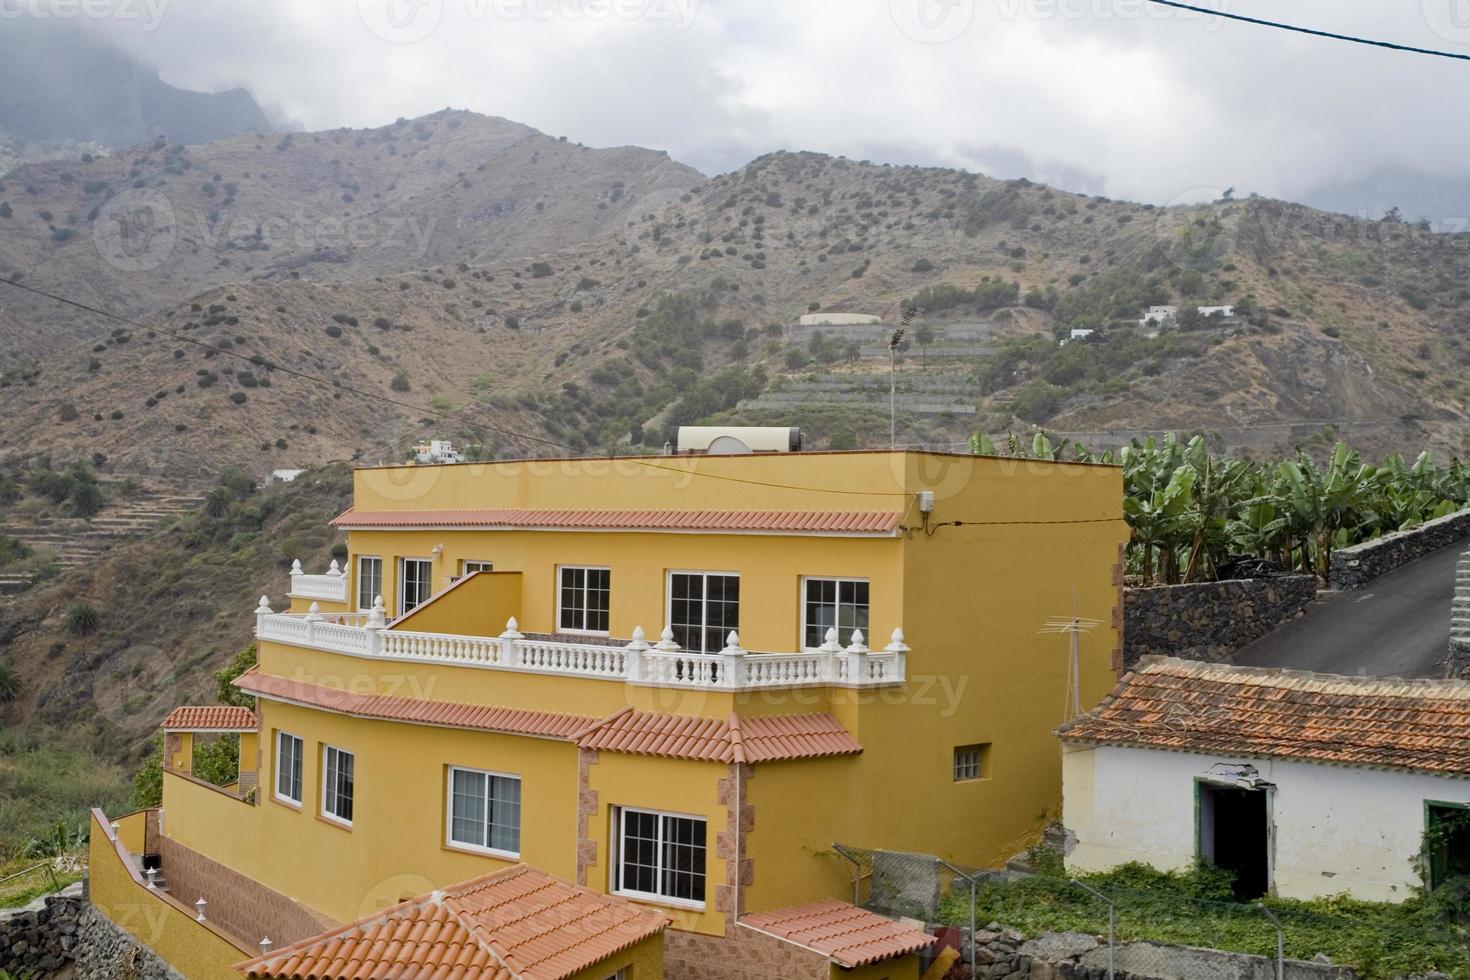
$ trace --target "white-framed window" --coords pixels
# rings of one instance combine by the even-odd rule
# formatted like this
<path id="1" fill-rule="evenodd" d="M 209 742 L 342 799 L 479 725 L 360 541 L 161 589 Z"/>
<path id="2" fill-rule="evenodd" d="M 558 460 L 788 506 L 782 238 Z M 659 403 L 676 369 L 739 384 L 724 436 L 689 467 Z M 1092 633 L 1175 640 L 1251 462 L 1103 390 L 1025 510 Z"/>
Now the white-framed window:
<path id="1" fill-rule="evenodd" d="M 299 806 L 302 801 L 302 784 L 303 742 L 301 738 L 283 731 L 278 731 L 277 736 L 275 768 L 276 777 L 275 794 L 277 798 Z"/>
<path id="2" fill-rule="evenodd" d="M 381 557 L 371 556 L 359 556 L 357 564 L 357 606 L 359 610 L 369 610 L 373 607 L 375 599 L 383 593 L 383 561 Z"/>
<path id="3" fill-rule="evenodd" d="M 987 761 L 989 745 L 984 744 L 974 744 L 955 747 L 953 759 L 953 778 L 956 783 L 981 779 L 987 776 Z"/>
<path id="4" fill-rule="evenodd" d="M 670 572 L 668 579 L 668 620 L 676 642 L 684 649 L 697 652 L 718 652 L 724 648 L 727 634 L 739 628 L 739 575 L 727 573 L 688 572 Z"/>
<path id="5" fill-rule="evenodd" d="M 493 562 L 481 560 L 462 560 L 460 564 L 460 576 L 464 577 L 476 572 L 489 572 L 493 571 Z"/>
<path id="6" fill-rule="evenodd" d="M 433 560 L 417 558 L 400 558 L 398 563 L 399 581 L 399 615 L 405 614 L 428 600 L 432 594 Z"/>
<path id="7" fill-rule="evenodd" d="M 808 577 L 803 580 L 803 643 L 806 648 L 813 649 L 824 644 L 827 630 L 836 627 L 840 643 L 846 645 L 854 629 L 869 630 L 869 582 L 865 579 L 851 579 Z"/>
<path id="8" fill-rule="evenodd" d="M 354 754 L 330 745 L 323 745 L 323 769 L 322 816 L 349 825 L 353 822 L 354 806 Z"/>
<path id="9" fill-rule="evenodd" d="M 603 567 L 581 566 L 561 566 L 559 570 L 558 631 L 607 634 L 609 628 L 610 588 L 610 569 Z"/>
<path id="10" fill-rule="evenodd" d="M 448 770 L 448 814 L 447 831 L 449 844 L 513 859 L 519 857 L 521 818 L 521 779 L 513 775 L 451 766 Z"/>
<path id="11" fill-rule="evenodd" d="M 703 818 L 625 807 L 615 809 L 617 857 L 613 868 L 613 890 L 622 895 L 658 901 L 700 906 L 705 902 L 706 874 L 706 822 Z"/>

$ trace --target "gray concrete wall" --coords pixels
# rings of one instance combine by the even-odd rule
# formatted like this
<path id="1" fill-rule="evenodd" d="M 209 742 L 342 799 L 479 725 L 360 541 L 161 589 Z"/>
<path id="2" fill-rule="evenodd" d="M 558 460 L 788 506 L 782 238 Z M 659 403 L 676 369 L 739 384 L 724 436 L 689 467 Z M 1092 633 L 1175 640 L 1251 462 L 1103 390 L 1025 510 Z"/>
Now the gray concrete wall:
<path id="1" fill-rule="evenodd" d="M 1145 655 L 1170 656 L 1209 662 L 1225 662 L 1236 651 L 1300 614 L 1316 597 L 1317 581 L 1313 575 L 1298 575 L 1274 579 L 1253 579 L 1127 589 L 1125 593 L 1124 662 L 1130 667 Z"/>
<path id="2" fill-rule="evenodd" d="M 1331 555 L 1329 578 L 1333 589 L 1351 589 L 1360 587 L 1385 573 L 1470 537 L 1470 507 L 1407 530 L 1392 533 L 1371 541 L 1338 550 Z"/>

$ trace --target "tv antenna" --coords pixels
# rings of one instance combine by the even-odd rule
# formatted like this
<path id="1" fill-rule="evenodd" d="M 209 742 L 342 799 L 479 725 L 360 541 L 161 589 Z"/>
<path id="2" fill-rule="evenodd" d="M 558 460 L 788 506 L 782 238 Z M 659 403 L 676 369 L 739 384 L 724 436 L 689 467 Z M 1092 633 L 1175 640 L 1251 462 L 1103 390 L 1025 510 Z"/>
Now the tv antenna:
<path id="1" fill-rule="evenodd" d="M 1038 632 L 1042 634 L 1068 635 L 1070 639 L 1070 659 L 1064 720 L 1071 720 L 1081 715 L 1080 698 L 1080 636 L 1091 633 L 1101 625 L 1101 620 L 1082 617 L 1077 614 L 1076 586 L 1072 590 L 1072 615 L 1049 618 Z"/>

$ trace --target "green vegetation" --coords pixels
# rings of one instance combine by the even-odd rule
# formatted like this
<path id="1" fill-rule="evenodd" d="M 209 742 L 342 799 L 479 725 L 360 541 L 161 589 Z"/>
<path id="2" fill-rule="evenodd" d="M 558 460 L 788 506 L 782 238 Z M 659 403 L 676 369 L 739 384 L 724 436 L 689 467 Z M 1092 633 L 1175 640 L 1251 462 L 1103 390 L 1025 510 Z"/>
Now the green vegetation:
<path id="1" fill-rule="evenodd" d="M 1456 978 L 1470 977 L 1464 920 L 1446 922 L 1441 894 L 1450 884 L 1429 896 L 1412 898 L 1401 904 L 1363 902 L 1340 897 L 1306 901 L 1272 898 L 1262 900 L 1284 925 L 1286 956 L 1307 960 L 1324 953 L 1334 963 L 1352 966 L 1367 980 L 1440 970 Z M 1105 873 L 1077 875 L 1076 879 L 1105 894 L 1116 906 L 1116 934 L 1120 941 L 1141 940 L 1218 949 L 1274 957 L 1278 933 L 1256 906 L 1232 901 L 1230 874 L 1204 866 L 1188 872 L 1163 872 L 1132 862 Z M 976 891 L 976 918 L 980 923 L 995 921 L 1031 935 L 1045 931 L 1070 931 L 1106 936 L 1108 925 L 1107 905 L 1063 878 L 1044 875 L 1012 882 L 983 882 Z M 950 891 L 941 908 L 941 919 L 956 924 L 969 924 L 969 887 L 961 884 Z"/>
<path id="2" fill-rule="evenodd" d="M 128 797 L 123 769 L 97 757 L 90 747 L 62 729 L 38 728 L 25 733 L 0 733 L 0 862 L 53 856 L 58 841 L 83 839 L 88 810 L 95 806 L 112 813 L 123 812 Z"/>
<path id="3" fill-rule="evenodd" d="M 1134 530 L 1128 553 L 1129 570 L 1143 576 L 1145 583 L 1198 582 L 1217 577 L 1221 566 L 1234 557 L 1251 556 L 1327 579 L 1332 550 L 1373 539 L 1454 512 L 1470 502 L 1470 465 L 1457 460 L 1440 468 L 1432 452 L 1423 452 L 1411 465 L 1400 455 L 1390 455 L 1377 467 L 1362 462 L 1360 455 L 1339 441 L 1323 463 L 1301 450 L 1292 458 L 1266 463 L 1212 455 L 1200 435 L 1184 443 L 1171 433 L 1160 440 L 1135 441 L 1115 456 L 1125 472 L 1124 516 Z M 1115 462 L 1114 453 L 1095 455 L 1078 446 L 1056 445 L 1039 432 L 1029 450 L 1012 437 L 1003 454 L 1087 462 Z M 971 437 L 972 452 L 999 455 L 996 445 L 983 434 Z"/>

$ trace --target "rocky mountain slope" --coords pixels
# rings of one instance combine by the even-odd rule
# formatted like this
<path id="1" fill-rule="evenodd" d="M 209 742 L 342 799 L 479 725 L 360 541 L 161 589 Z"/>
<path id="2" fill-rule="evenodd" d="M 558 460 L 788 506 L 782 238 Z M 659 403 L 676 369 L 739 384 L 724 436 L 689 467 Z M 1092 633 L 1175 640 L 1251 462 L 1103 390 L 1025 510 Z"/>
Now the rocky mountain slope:
<path id="1" fill-rule="evenodd" d="M 413 439 L 434 432 L 501 452 L 572 452 L 660 446 L 671 423 L 709 417 L 804 423 L 817 447 L 886 441 L 886 351 L 881 338 L 851 342 L 834 326 L 819 341 L 791 324 L 808 309 L 873 312 L 891 323 L 904 302 L 919 302 L 938 338 L 908 350 L 900 367 L 916 407 L 901 420 L 904 442 L 957 443 L 977 427 L 997 431 L 1040 424 L 1102 442 L 1161 427 L 1204 430 L 1228 447 L 1281 448 L 1339 432 L 1368 451 L 1465 448 L 1465 238 L 1254 199 L 1164 210 L 940 169 L 883 166 L 806 153 L 778 153 L 711 180 L 650 150 L 583 148 L 504 121 L 449 111 L 373 130 L 229 139 L 203 147 L 147 146 L 88 167 L 42 164 L 6 181 L 0 276 L 146 318 L 139 328 L 87 316 L 0 285 L 4 313 L 30 339 L 0 383 L 0 451 L 23 452 L 39 439 L 110 456 L 123 472 L 201 473 L 240 463 L 257 472 L 325 459 L 394 459 Z M 1133 324 L 1147 305 L 1235 305 L 1236 317 L 1152 333 Z M 166 199 L 170 222 L 115 225 L 105 209 L 134 191 Z M 1066 348 L 1054 341 L 1076 327 L 1100 331 Z M 135 273 L 118 266 L 161 255 L 158 265 Z M 116 252 L 112 227 L 138 232 Z M 927 390 L 947 392 L 936 411 Z"/>

